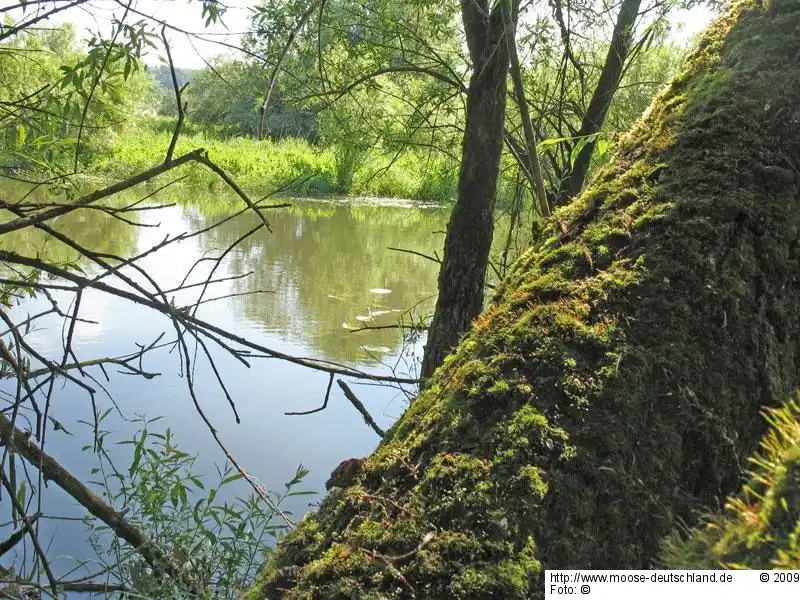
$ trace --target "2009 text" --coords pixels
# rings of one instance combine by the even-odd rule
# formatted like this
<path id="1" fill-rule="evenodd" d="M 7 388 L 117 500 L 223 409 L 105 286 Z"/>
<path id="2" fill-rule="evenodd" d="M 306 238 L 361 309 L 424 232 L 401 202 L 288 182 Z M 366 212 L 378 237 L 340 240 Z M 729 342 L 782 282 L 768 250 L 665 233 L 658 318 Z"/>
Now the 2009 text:
<path id="1" fill-rule="evenodd" d="M 564 600 L 575 595 L 580 598 L 590 596 L 592 600 L 638 600 L 646 593 L 648 600 L 673 600 L 678 593 L 682 600 L 733 600 L 749 598 L 754 594 L 768 593 L 770 600 L 794 600 L 800 597 L 800 571 L 688 570 L 640 570 L 618 571 L 580 570 L 547 570 L 545 578 L 545 600 Z"/>

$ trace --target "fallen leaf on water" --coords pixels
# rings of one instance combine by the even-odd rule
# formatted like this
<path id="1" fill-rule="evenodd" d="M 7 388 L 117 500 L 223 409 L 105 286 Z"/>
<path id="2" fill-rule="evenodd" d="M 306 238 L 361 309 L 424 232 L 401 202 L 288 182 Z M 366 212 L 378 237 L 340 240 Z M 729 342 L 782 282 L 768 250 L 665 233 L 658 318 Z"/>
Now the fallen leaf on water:
<path id="1" fill-rule="evenodd" d="M 365 351 L 377 353 L 387 353 L 391 352 L 391 349 L 385 346 L 368 346 L 365 345 L 361 346 Z"/>

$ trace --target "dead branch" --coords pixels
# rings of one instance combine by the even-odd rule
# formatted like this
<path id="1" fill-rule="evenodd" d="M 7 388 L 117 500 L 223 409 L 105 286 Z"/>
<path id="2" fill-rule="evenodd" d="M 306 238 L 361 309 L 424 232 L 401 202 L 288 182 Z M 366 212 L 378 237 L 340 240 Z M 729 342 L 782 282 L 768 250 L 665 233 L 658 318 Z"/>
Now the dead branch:
<path id="1" fill-rule="evenodd" d="M 0 41 L 17 34 L 18 32 L 29 30 L 32 26 L 41 21 L 48 19 L 55 14 L 87 2 L 89 0 L 74 0 L 73 2 L 39 13 L 34 17 L 13 27 L 9 27 L 7 30 L 0 32 Z"/>
<path id="2" fill-rule="evenodd" d="M 294 412 L 285 412 L 284 415 L 306 415 L 315 413 L 324 410 L 327 406 L 329 400 L 330 392 L 332 387 L 334 376 L 331 372 L 324 399 L 324 401 L 321 407 L 314 409 L 306 411 Z"/>
<path id="3" fill-rule="evenodd" d="M 99 281 L 93 280 L 41 260 L 23 256 L 6 250 L 0 250 L 0 260 L 35 268 L 81 286 L 96 289 L 153 309 L 163 314 L 174 317 L 184 324 L 193 326 L 209 337 L 217 336 L 221 339 L 226 339 L 261 354 L 267 358 L 275 358 L 303 366 L 311 369 L 348 377 L 403 384 L 416 384 L 420 381 L 415 378 L 402 378 L 368 373 L 327 360 L 295 356 L 265 347 L 193 316 L 185 314 L 166 302 L 151 299 Z"/>
<path id="4" fill-rule="evenodd" d="M 414 250 L 392 247 L 387 247 L 388 250 L 406 253 L 422 257 L 435 263 L 441 264 L 441 260 L 437 257 L 428 255 Z"/>
<path id="5" fill-rule="evenodd" d="M 268 491 L 258 482 L 241 466 L 222 441 L 216 429 L 201 407 L 194 388 L 190 354 L 183 335 L 176 320 L 173 319 L 172 323 L 176 331 L 181 352 L 186 365 L 186 371 L 187 387 L 196 410 L 208 429 L 220 449 L 231 464 L 253 488 L 262 500 L 291 527 L 295 526 L 294 522 L 290 519 L 270 497 Z"/>
<path id="6" fill-rule="evenodd" d="M 81 197 L 70 205 L 57 207 L 41 213 L 0 224 L 0 235 L 33 226 L 63 215 L 107 197 L 112 196 L 189 162 L 198 161 L 205 151 L 202 147 L 181 156 L 168 164 L 161 164 L 124 180 Z M 0 200 L 2 207 L 7 208 L 12 205 Z"/>
<path id="7" fill-rule="evenodd" d="M 21 517 L 23 524 L 22 529 L 26 531 L 29 535 L 35 551 L 41 562 L 50 586 L 52 593 L 56 595 L 56 581 L 49 563 L 46 556 L 39 543 L 38 537 L 34 530 L 30 519 L 25 513 L 25 509 L 17 497 L 16 491 L 7 477 L 5 473 L 5 469 L 0 464 L 0 477 L 3 487 L 7 490 L 12 504 Z"/>
<path id="8" fill-rule="evenodd" d="M 136 597 L 137 591 L 120 584 L 102 583 L 83 581 L 78 581 L 74 582 L 66 581 L 56 581 L 57 590 L 63 592 L 69 592 L 89 594 L 106 594 L 119 593 Z M 38 592 L 44 592 L 48 591 L 34 581 L 30 581 L 19 577 L 10 577 L 10 573 L 6 574 L 1 573 L 4 577 L 0 578 L 0 583 L 12 585 L 19 595 L 15 596 L 8 595 L 3 597 L 24 600 L 34 597 Z M 0 594 L 7 593 L 8 590 L 0 590 Z"/>
<path id="9" fill-rule="evenodd" d="M 369 426 L 382 438 L 385 436 L 385 431 L 380 428 L 375 422 L 363 404 L 355 395 L 346 383 L 338 378 L 337 383 L 344 393 L 345 396 L 361 414 L 364 419 L 365 423 Z"/>
<path id="10" fill-rule="evenodd" d="M 396 329 L 416 331 L 424 331 L 428 329 L 427 327 L 420 325 L 413 325 L 397 324 L 391 325 L 371 326 L 362 324 L 362 325 L 356 328 L 349 328 L 347 332 L 352 333 L 367 331 L 377 330 Z"/>
<path id="11" fill-rule="evenodd" d="M 25 524 L 14 532 L 8 539 L 0 543 L 0 556 L 2 556 L 8 552 L 18 543 L 23 539 L 28 529 L 28 527 L 33 525 L 41 515 L 41 513 L 37 513 L 27 518 L 27 520 Z"/>

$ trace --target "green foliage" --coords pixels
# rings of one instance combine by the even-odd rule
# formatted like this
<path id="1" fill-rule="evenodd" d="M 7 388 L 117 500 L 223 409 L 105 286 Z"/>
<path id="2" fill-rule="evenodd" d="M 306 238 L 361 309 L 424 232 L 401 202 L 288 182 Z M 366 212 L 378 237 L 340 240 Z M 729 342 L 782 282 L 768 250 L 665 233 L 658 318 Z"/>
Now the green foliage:
<path id="1" fill-rule="evenodd" d="M 158 419 L 139 418 L 140 429 L 131 439 L 116 443 L 131 448 L 129 467 L 118 470 L 109 455 L 118 456 L 119 450 L 107 452 L 113 442 L 111 433 L 102 429 L 97 439 L 98 467 L 92 469 L 95 485 L 107 501 L 125 510 L 125 518 L 146 534 L 156 547 L 164 550 L 181 571 L 184 582 L 158 576 L 103 524 L 88 522 L 90 543 L 98 560 L 106 568 L 111 579 L 121 583 L 143 597 L 164 599 L 185 597 L 196 594 L 207 599 L 233 599 L 254 580 L 258 566 L 271 551 L 271 546 L 287 527 L 252 490 L 247 497 L 235 494 L 243 487 L 242 476 L 229 465 L 217 469 L 214 477 L 198 473 L 195 467 L 196 458 L 179 449 L 169 429 L 154 430 L 153 425 Z M 270 494 L 277 506 L 288 497 L 312 493 L 296 490 L 308 472 L 301 465 L 281 494 Z M 98 418 L 101 425 L 110 410 Z M 94 446 L 86 445 L 83 450 L 89 452 Z"/>
<path id="2" fill-rule="evenodd" d="M 167 94 L 174 104 L 174 93 L 172 75 L 169 66 L 165 64 L 161 64 L 156 68 L 148 68 L 148 72 L 156 81 L 162 89 L 168 92 Z M 198 72 L 196 69 L 191 69 L 175 67 L 175 75 L 179 88 L 185 84 L 192 81 Z"/>
<path id="3" fill-rule="evenodd" d="M 722 568 L 745 569 L 800 569 L 800 406 L 797 399 L 778 409 L 770 409 L 765 416 L 771 428 L 762 439 L 760 451 L 751 460 L 750 480 L 736 496 L 729 498 L 723 512 L 707 517 L 704 525 L 684 534 L 675 534 L 665 541 L 662 562 L 669 569 L 709 569 Z"/>
<path id="4" fill-rule="evenodd" d="M 639 119 L 654 97 L 680 69 L 689 49 L 667 41 L 667 30 L 655 30 L 652 35 L 651 40 L 629 60 L 613 99 L 600 134 L 589 138 L 573 137 L 578 130 L 600 75 L 600 71 L 608 49 L 608 43 L 591 36 L 584 41 L 572 39 L 572 53 L 583 67 L 580 73 L 569 63 L 565 66 L 543 48 L 533 59 L 533 64 L 524 74 L 528 96 L 536 111 L 542 114 L 539 124 L 539 135 L 544 138 L 539 144 L 547 187 L 557 189 L 561 178 L 571 170 L 575 158 L 586 143 L 596 139 L 597 143 L 593 159 L 592 173 L 610 161 L 609 146 Z M 561 42 L 550 38 L 556 33 L 549 31 L 535 33 L 538 42 L 547 48 Z M 518 120 L 514 107 L 509 108 L 511 122 Z"/>
<path id="5" fill-rule="evenodd" d="M 264 92 L 264 83 L 268 78 L 268 71 L 262 64 L 250 61 L 232 60 L 218 58 L 213 60 L 210 67 L 192 73 L 192 78 L 183 96 L 189 107 L 189 118 L 198 127 L 223 133 L 225 137 L 240 136 L 255 137 L 258 131 L 259 119 L 258 105 Z M 265 137 L 275 140 L 291 137 L 313 141 L 316 136 L 317 123 L 313 113 L 283 102 L 279 93 L 274 95 L 265 119 Z M 162 93 L 161 114 L 175 116 L 177 112 L 171 80 L 168 87 Z"/>
<path id="6" fill-rule="evenodd" d="M 209 131 L 188 121 L 185 134 L 179 138 L 175 155 L 199 147 L 207 149 L 210 157 L 241 184 L 268 192 L 286 186 L 284 193 L 290 195 L 315 196 L 337 193 L 372 196 L 397 197 L 440 203 L 451 201 L 455 175 L 448 162 L 436 157 L 427 159 L 413 152 L 406 153 L 399 157 L 374 150 L 368 155 L 364 151 L 355 156 L 352 149 L 336 145 L 321 147 L 296 138 L 258 141 L 241 137 L 221 139 L 218 130 Z M 162 162 L 171 137 L 174 123 L 166 117 L 151 119 L 108 140 L 104 154 L 95 157 L 93 172 L 106 176 L 121 177 L 128 173 L 140 171 Z M 196 164 L 185 168 L 191 183 L 213 186 L 220 186 L 217 176 Z M 342 160 L 350 161 L 343 167 Z"/>
<path id="7" fill-rule="evenodd" d="M 247 598 L 409 597 L 446 598 L 541 598 L 543 568 L 646 568 L 658 557 L 663 537 L 680 521 L 691 522 L 702 508 L 739 487 L 740 459 L 753 451 L 765 426 L 757 414 L 762 404 L 776 407 L 799 382 L 794 341 L 800 332 L 797 237 L 800 230 L 800 177 L 784 160 L 799 153 L 800 72 L 798 68 L 800 9 L 798 0 L 740 2 L 710 28 L 682 72 L 620 144 L 615 157 L 581 196 L 554 214 L 544 242 L 519 259 L 490 306 L 381 443 L 351 487 L 333 492 L 279 544 Z"/>
<path id="8" fill-rule="evenodd" d="M 47 172 L 71 172 L 79 136 L 81 140 L 81 160 L 101 150 L 111 130 L 124 121 L 135 117 L 140 106 L 153 96 L 152 80 L 143 72 L 137 57 L 150 38 L 140 27 L 124 26 L 120 36 L 126 43 L 113 43 L 97 38 L 88 39 L 89 51 L 83 54 L 76 45 L 74 27 L 65 24 L 58 29 L 18 33 L 0 46 L 0 106 L 9 107 L 0 118 L 3 126 L 0 136 L 0 163 L 19 170 Z"/>
<path id="9" fill-rule="evenodd" d="M 176 155 L 201 147 L 207 150 L 211 159 L 237 180 L 240 185 L 254 186 L 268 191 L 286 185 L 299 178 L 298 183 L 288 189 L 288 194 L 327 193 L 326 182 L 331 179 L 327 172 L 333 160 L 329 152 L 319 151 L 302 140 L 291 139 L 274 142 L 268 140 L 260 141 L 244 138 L 221 140 L 198 131 L 195 135 L 184 135 L 179 138 L 176 150 Z M 136 172 L 149 168 L 163 160 L 172 135 L 168 125 L 164 121 L 156 120 L 156 128 L 143 127 L 119 137 L 106 155 L 97 161 L 96 170 L 109 176 L 119 177 L 131 172 Z M 183 174 L 188 174 L 190 183 L 213 186 L 222 185 L 217 176 L 200 165 L 191 165 L 183 169 Z"/>
<path id="10" fill-rule="evenodd" d="M 416 154 L 416 161 L 427 151 L 436 154 L 436 163 L 452 153 L 459 143 L 464 108 L 458 94 L 459 76 L 455 74 L 464 68 L 464 62 L 457 41 L 457 5 L 451 2 L 426 4 L 413 0 L 364 4 L 350 0 L 337 0 L 316 6 L 305 2 L 277 2 L 266 0 L 254 8 L 253 33 L 247 41 L 249 48 L 277 62 L 292 32 L 290 51 L 286 55 L 267 111 L 284 110 L 290 106 L 314 120 L 314 138 L 335 149 L 335 187 L 340 191 L 348 190 L 356 178 L 360 161 L 366 156 L 399 156 L 409 153 Z M 258 100 L 263 100 L 268 78 L 264 78 Z"/>

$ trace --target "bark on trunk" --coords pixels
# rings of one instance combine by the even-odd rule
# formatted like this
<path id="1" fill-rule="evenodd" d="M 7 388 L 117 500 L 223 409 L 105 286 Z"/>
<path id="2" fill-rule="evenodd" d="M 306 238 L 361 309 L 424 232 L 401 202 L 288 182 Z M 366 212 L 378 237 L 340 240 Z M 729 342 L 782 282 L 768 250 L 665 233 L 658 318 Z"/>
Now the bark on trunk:
<path id="1" fill-rule="evenodd" d="M 763 438 L 758 453 L 750 459 L 752 472 L 749 479 L 736 496 L 730 498 L 722 505 L 726 508 L 708 517 L 688 535 L 683 530 L 665 541 L 665 550 L 659 561 L 668 569 L 694 569 L 713 570 L 724 564 L 752 570 L 800 569 L 800 546 L 797 542 L 797 534 L 800 530 L 800 415 L 800 398 L 796 398 L 782 408 L 765 411 L 765 417 L 772 427 Z"/>
<path id="2" fill-rule="evenodd" d="M 430 326 L 421 369 L 421 378 L 428 379 L 453 348 L 481 310 L 484 302 L 484 284 L 493 232 L 493 216 L 502 148 L 506 100 L 506 80 L 510 62 L 500 6 L 490 12 L 487 1 L 462 0 L 462 14 L 473 68 L 467 95 L 466 123 L 462 147 L 462 158 L 457 197 L 447 230 L 439 279 L 439 292 L 434 315 Z"/>
<path id="3" fill-rule="evenodd" d="M 632 34 L 642 0 L 623 0 L 614 28 L 610 45 L 600 77 L 577 136 L 579 139 L 601 132 L 609 107 L 618 88 L 624 67 L 633 43 Z M 596 143 L 593 139 L 584 146 L 576 158 L 568 177 L 564 181 L 558 196 L 560 204 L 564 204 L 569 197 L 576 196 L 583 188 Z"/>
<path id="4" fill-rule="evenodd" d="M 690 523 L 740 486 L 742 472 L 765 427 L 760 408 L 779 405 L 800 382 L 800 62 L 800 0 L 743 0 L 713 24 L 679 76 L 620 144 L 615 159 L 572 204 L 553 213 L 546 243 L 522 256 L 466 337 L 364 464 L 354 483 L 331 494 L 278 544 L 249 598 L 468 598 L 543 599 L 543 570 L 649 568 L 660 553 L 662 540 L 680 521 Z"/>

